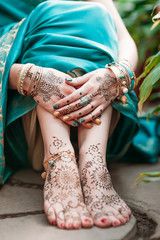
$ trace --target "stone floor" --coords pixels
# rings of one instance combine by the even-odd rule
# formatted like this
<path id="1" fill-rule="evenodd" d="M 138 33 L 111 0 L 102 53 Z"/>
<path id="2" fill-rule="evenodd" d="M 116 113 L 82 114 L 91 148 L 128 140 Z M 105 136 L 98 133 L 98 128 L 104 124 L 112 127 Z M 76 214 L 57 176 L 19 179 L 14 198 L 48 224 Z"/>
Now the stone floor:
<path id="1" fill-rule="evenodd" d="M 43 211 L 43 181 L 40 176 L 40 174 L 35 172 L 30 169 L 21 170 L 14 175 L 10 179 L 0 190 L 0 235 L 2 240 L 29 240 L 36 239 L 40 240 L 44 239 L 49 240 L 82 240 L 131 240 L 148 240 L 152 239 L 156 240 L 160 240 L 160 190 L 160 182 L 148 183 L 140 183 L 136 188 L 132 189 L 131 187 L 135 179 L 141 172 L 150 171 L 157 171 L 160 167 L 160 162 L 153 165 L 118 163 L 113 164 L 110 168 L 112 178 L 115 188 L 132 209 L 134 215 L 126 225 L 114 228 L 102 229 L 95 227 L 91 229 L 69 230 L 61 230 L 48 224 Z"/>

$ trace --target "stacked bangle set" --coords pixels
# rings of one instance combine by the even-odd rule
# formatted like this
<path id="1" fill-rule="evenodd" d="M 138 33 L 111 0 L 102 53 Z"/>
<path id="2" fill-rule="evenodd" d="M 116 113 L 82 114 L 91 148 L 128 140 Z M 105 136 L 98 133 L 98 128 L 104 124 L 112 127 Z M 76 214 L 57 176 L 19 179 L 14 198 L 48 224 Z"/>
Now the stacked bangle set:
<path id="1" fill-rule="evenodd" d="M 119 85 L 119 95 L 117 98 L 121 100 L 124 104 L 125 102 L 126 104 L 127 98 L 125 95 L 125 94 L 134 89 L 136 81 L 136 77 L 134 72 L 127 60 L 122 60 L 116 63 L 117 62 L 114 62 L 110 63 L 105 66 L 106 69 L 110 69 L 114 74 L 116 78 Z"/>
<path id="2" fill-rule="evenodd" d="M 34 64 L 28 63 L 26 64 L 25 64 L 21 71 L 19 75 L 17 87 L 18 92 L 22 95 L 27 95 L 27 92 L 23 89 L 24 85 L 24 81 L 27 75 L 27 74 Z"/>

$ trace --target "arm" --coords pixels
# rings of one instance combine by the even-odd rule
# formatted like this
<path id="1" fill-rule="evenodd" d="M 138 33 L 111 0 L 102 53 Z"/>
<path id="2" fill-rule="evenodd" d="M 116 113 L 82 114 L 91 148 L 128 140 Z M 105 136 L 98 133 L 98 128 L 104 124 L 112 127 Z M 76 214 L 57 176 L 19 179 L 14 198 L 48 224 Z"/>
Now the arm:
<path id="1" fill-rule="evenodd" d="M 129 33 L 124 24 L 114 4 L 112 0 L 86 0 L 92 2 L 96 2 L 100 3 L 105 6 L 113 18 L 115 22 L 117 28 L 119 47 L 119 59 L 125 59 L 129 61 L 135 71 L 138 61 L 138 55 L 136 45 Z"/>

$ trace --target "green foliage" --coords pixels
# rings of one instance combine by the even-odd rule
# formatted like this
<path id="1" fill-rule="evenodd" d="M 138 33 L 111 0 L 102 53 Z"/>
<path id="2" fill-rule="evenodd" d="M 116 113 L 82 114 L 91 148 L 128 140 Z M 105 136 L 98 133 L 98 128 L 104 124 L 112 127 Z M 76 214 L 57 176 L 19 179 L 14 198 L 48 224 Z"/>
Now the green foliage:
<path id="1" fill-rule="evenodd" d="M 140 87 L 140 95 L 139 108 L 141 112 L 144 101 L 145 102 L 150 95 L 152 91 L 153 85 L 154 87 L 157 82 L 159 86 L 160 72 L 160 50 L 156 55 L 149 58 L 149 60 L 145 61 L 148 63 L 145 68 L 144 72 L 139 76 L 139 79 L 146 77 L 145 78 L 143 82 Z M 152 112 L 153 114 L 157 113 L 155 108 Z M 156 95 L 158 98 L 159 96 L 158 94 L 153 96 L 154 100 L 155 100 Z"/>
<path id="2" fill-rule="evenodd" d="M 122 18 L 127 28 L 137 45 L 139 54 L 139 62 L 142 63 L 148 55 L 152 55 L 156 53 L 159 42 L 158 36 L 159 30 L 158 28 L 154 28 L 151 32 L 152 22 L 152 17 L 151 15 L 156 1 L 150 0 L 117 0 L 115 2 Z"/>

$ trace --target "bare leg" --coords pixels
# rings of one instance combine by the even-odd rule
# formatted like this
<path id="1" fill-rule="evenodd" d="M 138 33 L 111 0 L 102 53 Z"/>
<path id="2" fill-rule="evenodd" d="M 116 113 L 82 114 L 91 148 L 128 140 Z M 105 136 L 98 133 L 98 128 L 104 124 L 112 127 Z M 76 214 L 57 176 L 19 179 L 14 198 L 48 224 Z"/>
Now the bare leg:
<path id="1" fill-rule="evenodd" d="M 39 121 L 44 143 L 45 159 L 51 156 L 56 154 L 58 157 L 53 166 L 48 164 L 48 168 L 44 188 L 44 209 L 47 216 L 48 220 L 52 225 L 56 225 L 61 228 L 66 228 L 68 229 L 84 227 L 91 227 L 93 224 L 93 222 L 84 203 L 83 198 L 80 182 L 78 170 L 73 148 L 70 139 L 70 130 L 69 126 L 53 116 L 38 105 L 37 109 L 37 113 Z M 53 159 L 54 162 L 54 156 Z"/>
<path id="2" fill-rule="evenodd" d="M 126 223 L 129 219 L 131 211 L 125 203 L 119 196 L 115 191 L 112 185 L 111 178 L 106 165 L 106 151 L 109 131 L 111 118 L 112 114 L 112 108 L 113 107 L 109 106 L 102 115 L 102 122 L 100 126 L 94 125 L 92 129 L 86 129 L 81 126 L 78 133 L 79 139 L 79 168 L 81 180 L 85 203 L 92 217 L 95 224 L 100 227 L 117 226 Z"/>

